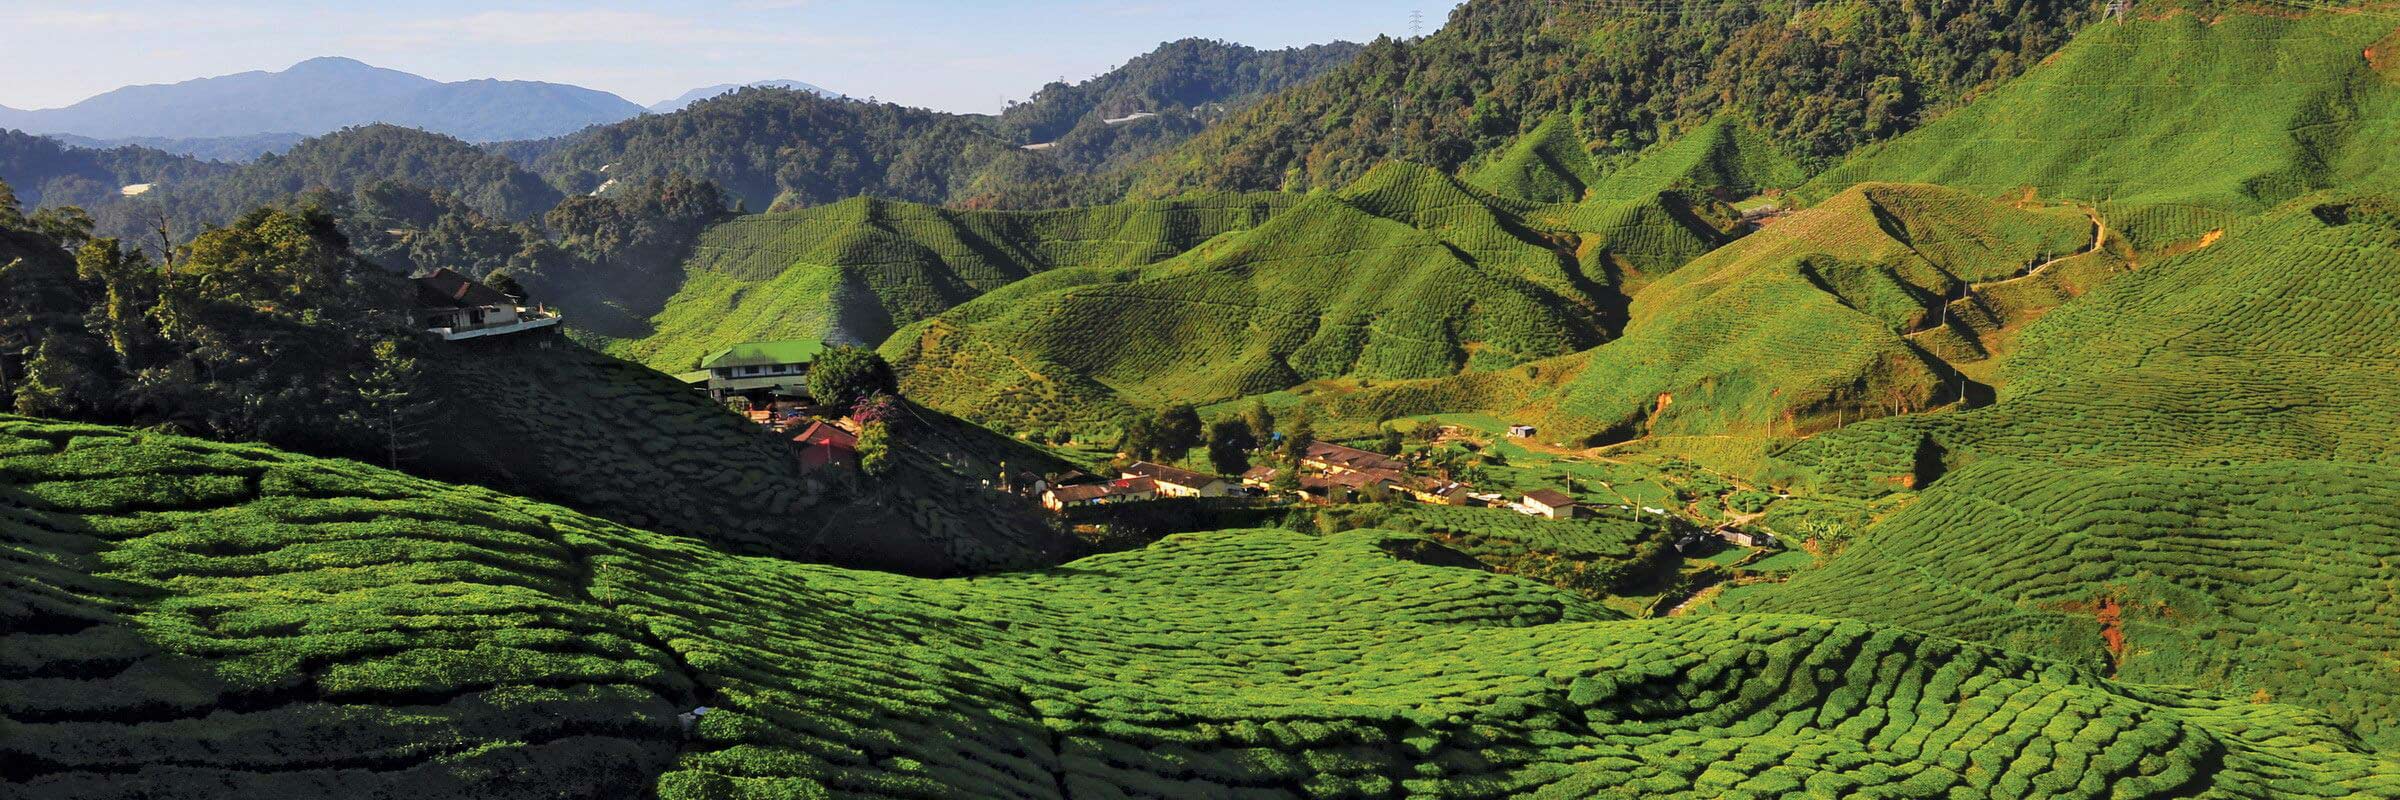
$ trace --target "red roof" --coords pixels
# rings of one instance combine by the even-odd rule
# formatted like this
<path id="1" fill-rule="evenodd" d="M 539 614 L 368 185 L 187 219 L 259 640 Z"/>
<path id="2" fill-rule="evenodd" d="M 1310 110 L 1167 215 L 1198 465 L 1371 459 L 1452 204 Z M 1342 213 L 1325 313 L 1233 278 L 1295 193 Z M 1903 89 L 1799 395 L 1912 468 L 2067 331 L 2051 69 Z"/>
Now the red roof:
<path id="1" fill-rule="evenodd" d="M 430 309 L 487 307 L 513 305 L 515 301 L 498 291 L 447 268 L 441 268 L 413 280 L 417 288 L 417 306 Z"/>
<path id="2" fill-rule="evenodd" d="M 805 446 L 825 446 L 845 450 L 855 450 L 857 437 L 849 432 L 821 421 L 814 421 L 792 440 Z"/>

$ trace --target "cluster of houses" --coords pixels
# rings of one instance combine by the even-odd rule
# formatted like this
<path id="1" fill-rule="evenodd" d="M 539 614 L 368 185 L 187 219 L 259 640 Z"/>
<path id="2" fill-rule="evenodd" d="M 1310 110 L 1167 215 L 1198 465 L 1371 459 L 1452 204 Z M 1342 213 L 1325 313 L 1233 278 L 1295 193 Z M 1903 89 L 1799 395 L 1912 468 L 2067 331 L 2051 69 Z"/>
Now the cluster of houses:
<path id="1" fill-rule="evenodd" d="M 1060 477 L 1056 485 L 1044 485 L 1039 492 L 1043 506 L 1053 512 L 1062 512 L 1070 508 L 1171 498 L 1227 497 L 1237 494 L 1239 487 L 1221 477 L 1144 461 L 1137 461 L 1121 470 L 1117 479 L 1102 479 L 1081 473 L 1070 473 Z"/>
<path id="2" fill-rule="evenodd" d="M 1525 513 L 1556 519 L 1573 518 L 1580 507 L 1573 497 L 1551 490 L 1532 491 L 1513 503 L 1496 493 L 1477 493 L 1464 483 L 1408 474 L 1405 463 L 1392 456 L 1328 442 L 1315 442 L 1303 451 L 1294 482 L 1299 500 L 1321 504 L 1343 502 L 1378 493 L 1400 494 L 1426 504 L 1509 507 Z M 1073 508 L 1172 498 L 1196 498 L 1272 495 L 1283 476 L 1280 468 L 1262 465 L 1246 471 L 1237 482 L 1217 476 L 1139 460 L 1119 471 L 1113 480 L 1073 472 L 1035 489 L 1045 507 L 1057 513 Z"/>

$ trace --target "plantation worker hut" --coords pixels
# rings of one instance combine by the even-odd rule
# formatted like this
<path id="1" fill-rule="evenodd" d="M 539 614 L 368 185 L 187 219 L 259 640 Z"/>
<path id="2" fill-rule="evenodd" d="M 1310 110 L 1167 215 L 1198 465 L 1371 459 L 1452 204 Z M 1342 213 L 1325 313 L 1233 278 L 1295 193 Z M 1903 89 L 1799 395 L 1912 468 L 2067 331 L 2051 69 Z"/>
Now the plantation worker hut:
<path id="1" fill-rule="evenodd" d="M 1259 465 L 1250 468 L 1240 476 L 1240 480 L 1243 485 L 1262 488 L 1270 487 L 1280 475 L 1281 471 L 1271 466 Z"/>
<path id="2" fill-rule="evenodd" d="M 1121 472 L 1123 478 L 1147 478 L 1153 481 L 1161 497 L 1225 497 L 1232 493 L 1233 484 L 1219 477 L 1145 461 L 1136 461 Z"/>
<path id="3" fill-rule="evenodd" d="M 799 458 L 803 471 L 811 471 L 828 466 L 851 468 L 857 463 L 857 438 L 855 434 L 821 421 L 812 421 L 793 441 L 799 452 Z"/>
<path id="4" fill-rule="evenodd" d="M 1570 519 L 1576 515 L 1579 504 L 1573 497 L 1554 490 L 1543 489 L 1525 493 L 1521 503 L 1528 513 L 1553 519 Z"/>
<path id="5" fill-rule="evenodd" d="M 447 268 L 440 268 L 412 279 L 415 290 L 411 311 L 412 319 L 419 327 L 450 341 L 510 334 L 554 326 L 559 322 L 559 316 L 539 307 L 531 308 L 519 305 L 516 299 Z"/>
<path id="6" fill-rule="evenodd" d="M 825 349 L 823 342 L 811 340 L 779 341 L 742 343 L 711 354 L 702 360 L 701 369 L 708 373 L 708 390 L 711 397 L 720 401 L 736 396 L 746 396 L 760 399 L 805 397 L 808 367 Z"/>

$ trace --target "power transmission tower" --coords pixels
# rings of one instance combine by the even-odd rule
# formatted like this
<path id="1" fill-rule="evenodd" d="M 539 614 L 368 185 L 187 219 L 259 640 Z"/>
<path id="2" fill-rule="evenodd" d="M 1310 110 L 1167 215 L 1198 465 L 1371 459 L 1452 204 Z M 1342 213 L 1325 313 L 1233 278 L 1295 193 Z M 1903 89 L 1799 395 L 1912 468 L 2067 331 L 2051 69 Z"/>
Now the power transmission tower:
<path id="1" fill-rule="evenodd" d="M 2107 14 L 2121 26 L 2124 16 L 2129 9 L 2132 0 L 2111 0 Z"/>
<path id="2" fill-rule="evenodd" d="M 1423 15 L 1421 10 L 1412 10 L 1410 14 L 1410 34 L 1412 39 L 1420 38 L 1421 34 L 1423 19 Z"/>

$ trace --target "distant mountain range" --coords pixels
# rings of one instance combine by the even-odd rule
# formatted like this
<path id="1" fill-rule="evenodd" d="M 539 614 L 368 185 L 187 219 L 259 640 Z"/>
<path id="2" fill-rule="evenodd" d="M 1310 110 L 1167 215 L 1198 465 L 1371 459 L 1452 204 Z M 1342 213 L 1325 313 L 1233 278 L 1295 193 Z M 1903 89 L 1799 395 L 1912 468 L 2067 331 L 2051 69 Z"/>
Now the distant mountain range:
<path id="1" fill-rule="evenodd" d="M 651 105 L 647 109 L 650 113 L 663 114 L 679 111 L 697 102 L 743 88 L 775 88 L 806 92 L 829 98 L 842 98 L 841 94 L 807 83 L 795 80 L 779 79 L 740 84 L 729 83 L 694 89 L 675 98 Z"/>
<path id="2" fill-rule="evenodd" d="M 87 146 L 138 144 L 208 159 L 243 160 L 284 149 L 300 139 L 358 125 L 386 123 L 422 129 L 476 142 L 549 138 L 650 113 L 665 113 L 745 85 L 787 87 L 835 97 L 834 93 L 795 80 L 709 86 L 647 109 L 612 93 L 565 84 L 490 79 L 445 82 L 336 56 L 306 60 L 280 72 L 255 71 L 167 84 L 125 86 L 58 109 L 24 110 L 0 106 L 0 128 L 13 128 Z"/>

